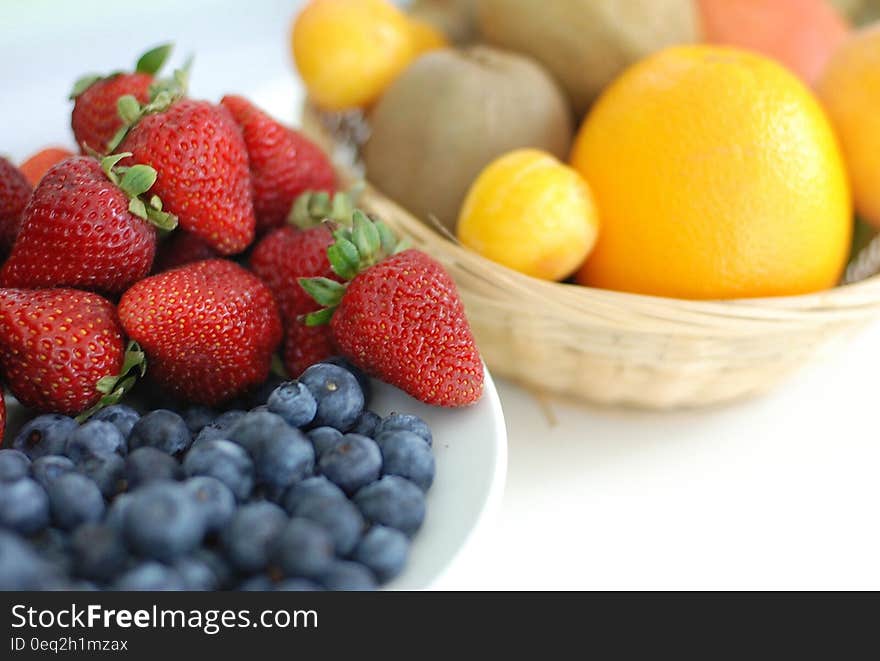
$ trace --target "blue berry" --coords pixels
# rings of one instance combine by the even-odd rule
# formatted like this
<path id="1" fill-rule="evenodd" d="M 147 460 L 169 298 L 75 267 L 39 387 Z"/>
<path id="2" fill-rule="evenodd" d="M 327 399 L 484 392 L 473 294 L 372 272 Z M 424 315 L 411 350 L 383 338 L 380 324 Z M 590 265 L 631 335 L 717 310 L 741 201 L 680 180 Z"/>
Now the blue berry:
<path id="1" fill-rule="evenodd" d="M 387 582 L 399 575 L 406 563 L 409 551 L 409 540 L 404 534 L 397 530 L 376 524 L 362 538 L 352 554 L 352 559 L 365 566 L 383 583 Z"/>
<path id="2" fill-rule="evenodd" d="M 216 581 L 217 587 L 212 589 L 228 589 L 233 583 L 235 576 L 235 571 L 230 565 L 219 549 L 203 547 L 197 550 L 191 557 L 209 568 L 214 576 Z"/>
<path id="3" fill-rule="evenodd" d="M 302 518 L 291 518 L 278 536 L 272 548 L 272 560 L 283 571 L 286 576 L 311 578 L 319 576 L 330 567 L 334 559 L 334 545 L 329 533 L 316 523 Z"/>
<path id="4" fill-rule="evenodd" d="M 123 533 L 125 526 L 125 520 L 128 508 L 134 499 L 133 493 L 121 493 L 114 498 L 106 512 L 106 515 L 103 521 L 105 525 L 109 526 Z"/>
<path id="5" fill-rule="evenodd" d="M 204 406 L 192 406 L 183 411 L 182 417 L 192 435 L 197 435 L 203 428 L 212 423 L 217 416 L 217 413 L 211 409 Z"/>
<path id="6" fill-rule="evenodd" d="M 14 482 L 0 482 L 0 528 L 6 528 L 23 535 L 31 535 L 45 528 L 49 523 L 49 500 L 43 487 L 30 478 L 22 478 Z"/>
<path id="7" fill-rule="evenodd" d="M 237 421 L 245 415 L 245 411 L 239 410 L 231 410 L 222 414 L 216 418 L 209 424 L 204 427 L 198 432 L 193 445 L 199 444 L 208 440 L 225 439 L 229 438 L 228 432 Z"/>
<path id="8" fill-rule="evenodd" d="M 374 438 L 376 433 L 377 428 L 382 419 L 377 413 L 369 410 L 364 410 L 351 430 L 351 432 L 372 438 Z"/>
<path id="9" fill-rule="evenodd" d="M 255 471 L 253 462 L 248 454 L 240 445 L 226 440 L 208 440 L 194 447 L 187 453 L 183 463 L 183 468 L 187 476 L 204 475 L 213 477 L 225 484 L 239 501 L 245 501 L 253 489 Z"/>
<path id="10" fill-rule="evenodd" d="M 375 439 L 384 432 L 397 431 L 408 431 L 420 436 L 430 447 L 433 442 L 433 438 L 431 430 L 427 423 L 418 416 L 393 412 L 379 423 L 375 431 Z"/>
<path id="11" fill-rule="evenodd" d="M 72 530 L 84 523 L 98 521 L 102 518 L 105 508 L 103 496 L 95 483 L 83 475 L 76 472 L 70 472 L 62 475 L 49 484 L 46 490 L 49 497 L 50 506 L 53 522 L 59 527 L 66 530 Z"/>
<path id="12" fill-rule="evenodd" d="M 222 530 L 234 515 L 236 508 L 236 499 L 231 490 L 221 481 L 209 476 L 198 476 L 189 479 L 183 483 L 184 487 L 193 499 L 201 511 L 205 524 L 206 532 L 210 533 Z"/>
<path id="13" fill-rule="evenodd" d="M 255 413 L 258 412 L 270 412 L 269 406 L 266 404 L 261 404 L 251 408 L 249 412 Z"/>
<path id="14" fill-rule="evenodd" d="M 270 439 L 284 435 L 292 429 L 279 415 L 269 412 L 249 412 L 238 419 L 228 431 L 227 438 L 241 445 L 252 457 L 256 457 L 263 443 Z"/>
<path id="15" fill-rule="evenodd" d="M 242 572 L 252 573 L 262 571 L 268 566 L 270 549 L 288 521 L 286 514 L 281 508 L 270 502 L 263 501 L 246 504 L 238 510 L 222 534 L 222 543 L 227 557 L 232 565 Z"/>
<path id="16" fill-rule="evenodd" d="M 371 591 L 377 589 L 376 579 L 366 567 L 354 562 L 341 560 L 337 560 L 322 574 L 321 579 L 322 584 L 327 590 L 342 591 Z"/>
<path id="17" fill-rule="evenodd" d="M 341 442 L 343 438 L 343 433 L 332 427 L 322 426 L 324 427 L 317 427 L 307 432 L 307 438 L 311 441 L 315 451 L 316 456 L 319 457 L 325 452 Z"/>
<path id="18" fill-rule="evenodd" d="M 375 482 L 364 487 L 354 496 L 354 501 L 368 521 L 397 529 L 410 537 L 416 533 L 423 523 L 425 515 L 425 500 L 423 491 L 410 481 L 396 475 L 388 475 Z"/>
<path id="19" fill-rule="evenodd" d="M 32 478 L 45 488 L 58 477 L 63 474 L 75 470 L 75 465 L 68 457 L 60 455 L 45 455 L 34 460 L 30 466 L 30 470 Z"/>
<path id="20" fill-rule="evenodd" d="M 153 481 L 162 480 L 178 480 L 183 478 L 183 468 L 175 458 L 153 447 L 141 447 L 131 452 L 125 460 L 125 476 L 129 491 Z"/>
<path id="21" fill-rule="evenodd" d="M 290 515 L 310 520 L 322 526 L 332 537 L 336 553 L 341 556 L 349 554 L 357 543 L 365 526 L 365 522 L 359 510 L 350 502 L 339 488 L 322 477 L 314 477 L 291 488 L 285 499 L 285 507 Z"/>
<path id="22" fill-rule="evenodd" d="M 210 564 L 199 558 L 188 556 L 179 559 L 173 563 L 172 567 L 182 578 L 186 590 L 191 591 L 214 591 L 220 589 L 220 583 L 217 575 Z"/>
<path id="23" fill-rule="evenodd" d="M 123 456 L 127 453 L 126 441 L 117 427 L 111 422 L 92 420 L 75 429 L 68 437 L 65 448 L 65 453 L 73 462 L 78 464 L 87 459 L 106 456 L 115 454 Z"/>
<path id="24" fill-rule="evenodd" d="M 274 590 L 274 585 L 271 579 L 266 574 L 258 574 L 248 578 L 238 585 L 237 590 L 244 592 L 266 592 Z"/>
<path id="25" fill-rule="evenodd" d="M 304 427 L 313 421 L 317 411 L 317 401 L 305 384 L 295 381 L 290 381 L 280 385 L 271 393 L 267 401 L 269 411 L 278 414 L 290 425 L 296 427 Z"/>
<path id="26" fill-rule="evenodd" d="M 108 582 L 125 570 L 129 561 L 129 555 L 122 536 L 118 530 L 100 523 L 87 523 L 80 526 L 73 532 L 70 542 L 70 550 L 73 561 L 73 569 L 77 576 L 99 582 Z"/>
<path id="27" fill-rule="evenodd" d="M 72 556 L 70 546 L 70 535 L 65 531 L 56 528 L 48 527 L 36 536 L 31 536 L 28 540 L 31 544 L 33 549 L 62 576 L 68 576 L 72 571 Z"/>
<path id="28" fill-rule="evenodd" d="M 307 579 L 301 578 L 288 578 L 274 585 L 273 590 L 276 591 L 321 591 L 322 587 L 316 583 Z"/>
<path id="29" fill-rule="evenodd" d="M 179 556 L 192 552 L 200 545 L 205 531 L 205 522 L 200 508 L 184 487 L 178 482 L 161 481 L 148 484 L 134 492 L 132 502 L 126 507 L 124 531 L 126 539 L 131 548 L 143 555 L 155 559 L 168 562 Z"/>
<path id="30" fill-rule="evenodd" d="M 55 414 L 45 414 L 37 417 L 25 424 L 13 440 L 12 447 L 23 452 L 32 460 L 45 455 L 57 455 L 64 454 L 65 446 L 68 437 L 78 426 L 75 420 L 66 416 Z"/>
<path id="31" fill-rule="evenodd" d="M 113 589 L 117 591 L 179 591 L 187 589 L 183 578 L 177 570 L 154 561 L 146 561 L 121 575 L 113 585 Z"/>
<path id="32" fill-rule="evenodd" d="M 147 414 L 140 418 L 134 426 L 129 439 L 129 445 L 132 450 L 142 447 L 153 447 L 171 455 L 177 455 L 186 451 L 191 443 L 192 439 L 189 429 L 184 421 L 178 414 L 166 409 L 158 409 Z"/>
<path id="33" fill-rule="evenodd" d="M 321 455 L 318 466 L 322 473 L 350 495 L 378 478 L 382 467 L 382 456 L 378 445 L 372 439 L 356 434 L 349 433 L 344 436 L 343 441 Z"/>
<path id="34" fill-rule="evenodd" d="M 314 469 L 315 462 L 314 449 L 302 432 L 289 426 L 283 434 L 269 438 L 262 444 L 255 456 L 256 481 L 265 488 L 271 497 L 278 498 L 292 485 L 311 475 Z"/>
<path id="35" fill-rule="evenodd" d="M 120 456 L 115 454 L 102 457 L 93 457 L 80 462 L 76 470 L 87 477 L 95 483 L 101 493 L 106 499 L 110 499 L 128 486 L 125 479 L 125 460 Z"/>
<path id="36" fill-rule="evenodd" d="M 426 444 L 423 438 L 412 432 L 401 430 L 383 432 L 377 436 L 376 440 L 381 450 L 383 459 L 383 474 L 397 475 L 408 479 L 416 484 L 424 491 L 429 491 L 435 476 L 435 460 L 430 446 Z"/>
<path id="37" fill-rule="evenodd" d="M 12 449 L 0 449 L 0 482 L 7 481 L 15 481 L 27 476 L 29 473 L 31 462 L 29 458 L 21 451 Z"/>
<path id="38" fill-rule="evenodd" d="M 317 402 L 317 411 L 313 422 L 314 426 L 331 426 L 343 431 L 348 431 L 354 425 L 364 408 L 365 403 L 363 391 L 357 380 L 350 371 L 336 365 L 325 363 L 319 363 L 310 367 L 300 376 L 299 381 L 309 389 Z"/>
<path id="39" fill-rule="evenodd" d="M 141 417 L 139 413 L 131 407 L 123 404 L 117 404 L 106 407 L 100 410 L 93 415 L 91 420 L 108 422 L 114 424 L 126 440 L 129 437 L 132 429 L 135 424 Z"/>
<path id="40" fill-rule="evenodd" d="M 365 406 L 371 402 L 373 394 L 373 388 L 371 379 L 367 376 L 365 372 L 355 366 L 348 360 L 341 356 L 336 356 L 328 359 L 323 362 L 339 366 L 348 371 L 357 379 L 363 393 L 365 401 Z"/>
<path id="41" fill-rule="evenodd" d="M 40 589 L 56 579 L 56 572 L 53 567 L 42 559 L 26 541 L 11 532 L 0 530 L 0 591 L 12 591 L 35 590 Z"/>

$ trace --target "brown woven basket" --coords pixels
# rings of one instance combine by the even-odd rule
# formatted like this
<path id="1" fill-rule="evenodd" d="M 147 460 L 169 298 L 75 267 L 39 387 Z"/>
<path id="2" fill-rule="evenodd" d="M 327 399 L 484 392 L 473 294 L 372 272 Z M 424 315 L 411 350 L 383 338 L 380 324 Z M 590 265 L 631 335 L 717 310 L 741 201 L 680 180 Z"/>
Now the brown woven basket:
<path id="1" fill-rule="evenodd" d="M 711 302 L 643 296 L 538 280 L 503 267 L 457 245 L 368 185 L 360 200 L 360 206 L 380 217 L 446 266 L 458 285 L 482 355 L 492 371 L 535 390 L 558 393 L 603 404 L 626 404 L 659 409 L 709 405 L 755 395 L 769 388 L 880 313 L 880 275 L 818 294 L 792 297 Z M 339 132 L 329 129 L 325 118 L 307 103 L 303 113 L 303 130 L 332 154 L 348 146 Z M 350 182 L 359 178 L 351 166 L 340 165 L 340 178 Z"/>

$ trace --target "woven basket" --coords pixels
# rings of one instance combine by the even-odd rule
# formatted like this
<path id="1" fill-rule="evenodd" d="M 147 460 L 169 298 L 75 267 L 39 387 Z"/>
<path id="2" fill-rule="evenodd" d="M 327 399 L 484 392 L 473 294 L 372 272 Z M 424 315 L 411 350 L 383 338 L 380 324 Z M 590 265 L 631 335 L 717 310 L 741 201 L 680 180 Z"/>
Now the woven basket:
<path id="1" fill-rule="evenodd" d="M 380 217 L 445 266 L 456 281 L 483 358 L 493 372 L 541 392 L 552 392 L 603 404 L 624 404 L 657 409 L 704 406 L 761 394 L 836 342 L 841 341 L 880 313 L 880 276 L 812 295 L 716 302 L 682 300 L 629 294 L 537 280 L 494 263 L 454 243 L 367 184 L 358 205 Z M 327 120 L 307 102 L 303 112 L 303 130 L 332 154 L 350 147 L 340 132 L 329 129 Z M 340 179 L 349 183 L 359 178 L 352 166 L 340 165 Z"/>

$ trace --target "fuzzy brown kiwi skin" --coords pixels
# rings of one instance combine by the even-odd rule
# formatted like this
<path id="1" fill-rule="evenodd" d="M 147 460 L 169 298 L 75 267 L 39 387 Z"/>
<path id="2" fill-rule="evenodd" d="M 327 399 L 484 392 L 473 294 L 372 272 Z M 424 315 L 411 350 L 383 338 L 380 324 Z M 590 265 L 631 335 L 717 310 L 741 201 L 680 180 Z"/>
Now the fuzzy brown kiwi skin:
<path id="1" fill-rule="evenodd" d="M 393 83 L 369 114 L 371 134 L 363 150 L 367 178 L 386 194 L 423 220 L 435 218 L 453 232 L 467 190 L 483 168 L 500 155 L 517 148 L 530 147 L 542 149 L 562 159 L 567 158 L 572 139 L 572 116 L 564 94 L 552 77 L 536 62 L 527 57 L 483 46 L 459 50 L 446 49 L 428 53 L 420 57 Z"/>

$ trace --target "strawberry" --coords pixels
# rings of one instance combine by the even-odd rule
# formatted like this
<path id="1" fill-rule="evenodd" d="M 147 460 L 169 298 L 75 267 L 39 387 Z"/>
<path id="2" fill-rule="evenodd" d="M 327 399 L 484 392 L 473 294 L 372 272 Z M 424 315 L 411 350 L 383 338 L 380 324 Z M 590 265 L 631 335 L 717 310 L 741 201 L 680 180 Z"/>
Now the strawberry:
<path id="1" fill-rule="evenodd" d="M 31 195 L 31 187 L 23 173 L 7 160 L 0 156 L 0 260 L 10 250 L 16 239 L 21 225 L 22 214 Z"/>
<path id="2" fill-rule="evenodd" d="M 84 151 L 88 148 L 101 152 L 106 152 L 108 144 L 123 125 L 123 121 L 118 113 L 117 104 L 120 97 L 130 95 L 134 97 L 141 103 L 147 103 L 149 99 L 149 91 L 155 75 L 164 63 L 171 50 L 171 45 L 162 45 L 145 53 L 138 61 L 134 73 L 114 73 L 104 77 L 96 75 L 85 76 L 76 82 L 70 98 L 75 101 L 71 119 L 71 124 L 77 143 Z"/>
<path id="3" fill-rule="evenodd" d="M 35 187 L 50 168 L 58 163 L 75 155 L 74 153 L 64 148 L 52 147 L 48 147 L 37 152 L 32 155 L 21 164 L 19 168 L 31 185 Z"/>
<path id="4" fill-rule="evenodd" d="M 116 375 L 125 374 L 137 361 L 129 363 L 124 344 L 123 331 L 112 303 L 93 293 L 69 289 L 23 290 L 0 288 L 0 370 L 10 391 L 25 406 L 40 411 L 71 415 L 79 413 L 101 402 L 117 401 L 133 382 L 126 379 L 124 388 L 116 388 L 123 383 Z"/>
<path id="5" fill-rule="evenodd" d="M 241 96 L 226 95 L 220 102 L 228 110 L 242 131 L 248 153 L 254 193 L 254 205 L 258 233 L 282 225 L 295 199 L 306 190 L 334 192 L 336 177 L 330 161 L 320 148 L 300 133 L 277 122 Z"/>
<path id="6" fill-rule="evenodd" d="M 158 246 L 156 257 L 153 268 L 153 273 L 160 273 L 187 264 L 217 257 L 218 253 L 200 238 L 185 231 L 180 230 L 174 232 Z"/>
<path id="7" fill-rule="evenodd" d="M 24 212 L 21 229 L 11 255 L 0 273 L 1 286 L 33 289 L 64 286 L 87 289 L 113 294 L 120 293 L 150 272 L 156 247 L 156 230 L 153 224 L 169 229 L 175 225 L 174 217 L 162 211 L 160 201 L 154 195 L 147 204 L 138 197 L 150 189 L 156 178 L 156 172 L 145 165 L 116 169 L 115 165 L 125 155 L 113 155 L 99 162 L 91 157 L 81 156 L 68 159 L 51 168 L 40 182 Z"/>
<path id="8" fill-rule="evenodd" d="M 391 232 L 383 223 L 370 221 L 361 211 L 355 211 L 352 230 L 340 230 L 335 233 L 336 243 L 328 249 L 328 257 L 335 273 L 349 282 L 343 284 L 328 278 L 301 279 L 301 284 L 324 309 L 308 315 L 307 323 L 316 326 L 329 321 L 333 340 L 340 352 L 359 368 L 397 387 L 426 404 L 451 407 L 470 405 L 480 399 L 483 386 L 483 365 L 454 282 L 440 264 L 424 253 L 413 249 L 402 250 Z"/>
<path id="9" fill-rule="evenodd" d="M 134 98 L 126 97 L 120 100 L 120 113 L 128 117 L 133 124 L 124 136 L 118 150 L 132 153 L 131 162 L 149 165 L 158 171 L 158 177 L 153 190 L 179 219 L 181 228 L 199 237 L 223 256 L 243 251 L 253 241 L 255 222 L 246 147 L 240 131 L 225 108 L 207 102 L 188 99 L 175 100 L 175 96 L 163 93 L 146 106 L 140 108 Z"/>
<path id="10" fill-rule="evenodd" d="M 215 259 L 186 265 L 142 280 L 125 293 L 119 304 L 119 316 L 128 336 L 142 346 L 150 362 L 150 373 L 153 379 L 170 393 L 190 402 L 212 406 L 228 400 L 265 381 L 269 373 L 272 355 L 281 340 L 281 324 L 276 305 L 270 291 L 257 277 L 231 261 Z"/>

